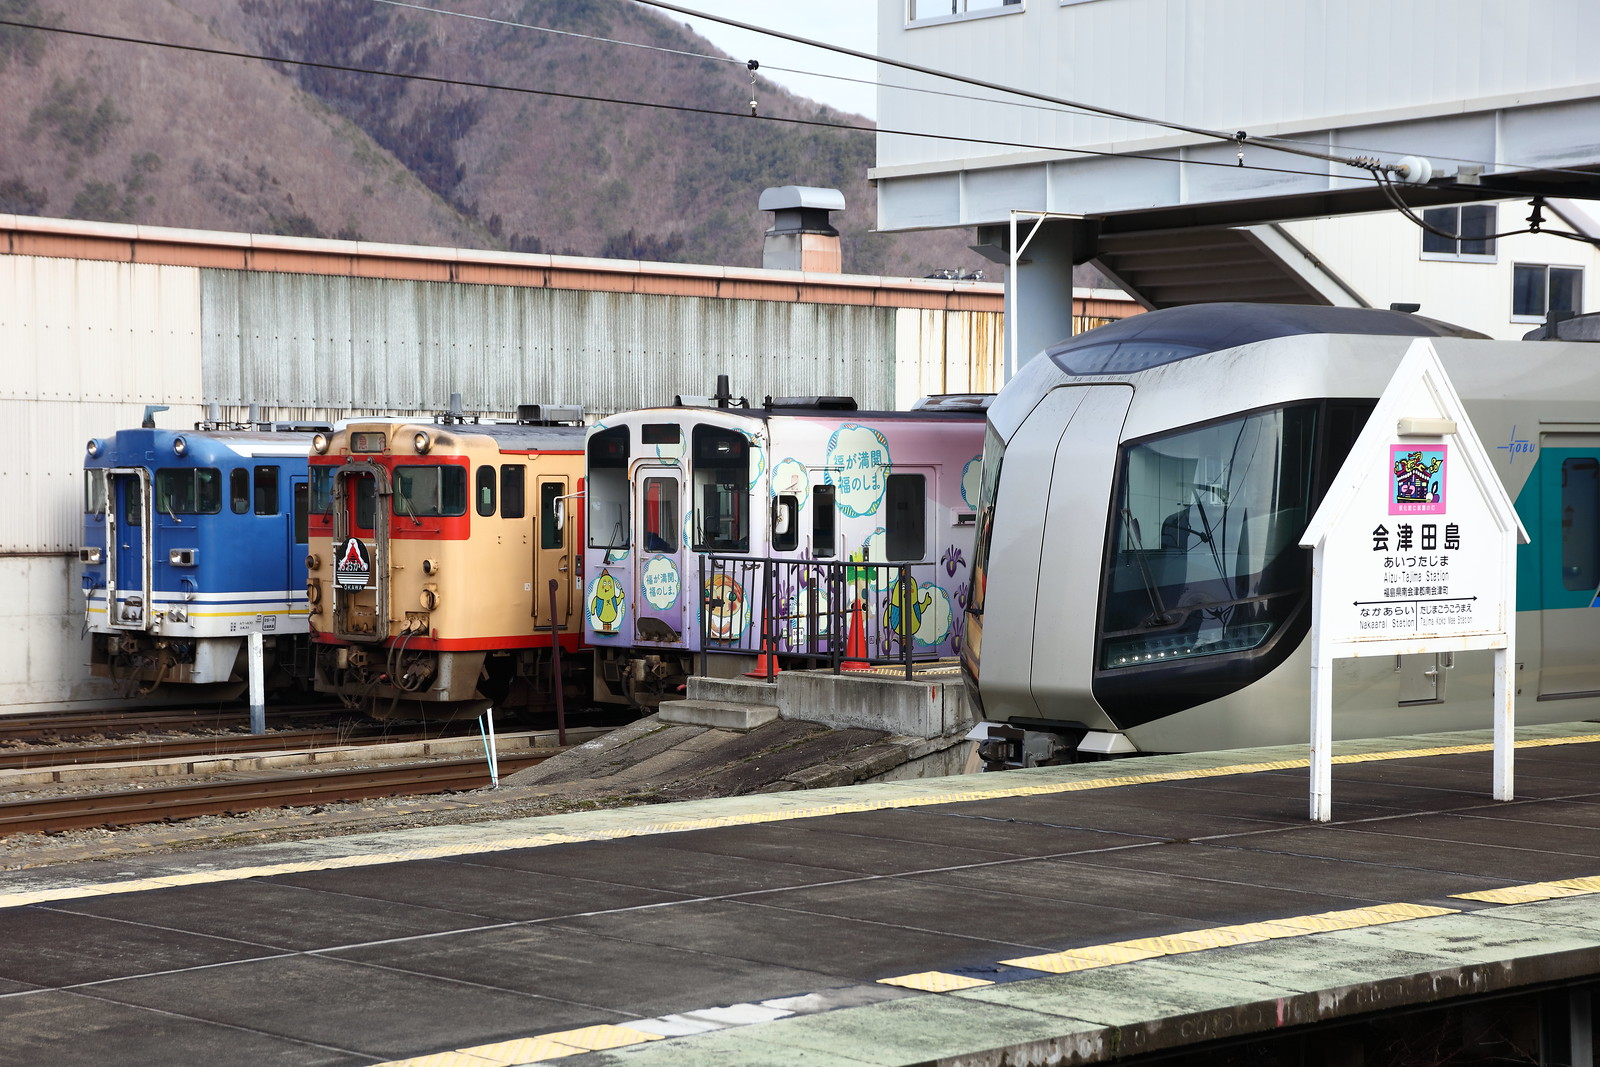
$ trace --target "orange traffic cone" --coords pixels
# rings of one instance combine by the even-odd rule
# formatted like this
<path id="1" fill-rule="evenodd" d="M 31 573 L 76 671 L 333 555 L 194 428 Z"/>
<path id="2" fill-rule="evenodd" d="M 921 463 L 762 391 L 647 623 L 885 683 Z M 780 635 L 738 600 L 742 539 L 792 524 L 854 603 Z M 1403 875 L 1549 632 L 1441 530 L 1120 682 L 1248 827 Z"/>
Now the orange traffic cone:
<path id="1" fill-rule="evenodd" d="M 867 661 L 868 653 L 866 633 L 866 605 L 864 600 L 857 598 L 850 609 L 845 657 L 840 665 L 840 670 L 853 671 L 873 670 L 871 664 Z"/>
<path id="2" fill-rule="evenodd" d="M 770 633 L 764 633 L 762 646 L 763 651 L 758 654 L 755 667 L 742 676 L 749 678 L 774 678 L 781 670 L 773 650 L 774 638 Z M 764 611 L 763 616 L 765 621 L 767 617 Z M 765 623 L 762 630 L 767 631 Z"/>

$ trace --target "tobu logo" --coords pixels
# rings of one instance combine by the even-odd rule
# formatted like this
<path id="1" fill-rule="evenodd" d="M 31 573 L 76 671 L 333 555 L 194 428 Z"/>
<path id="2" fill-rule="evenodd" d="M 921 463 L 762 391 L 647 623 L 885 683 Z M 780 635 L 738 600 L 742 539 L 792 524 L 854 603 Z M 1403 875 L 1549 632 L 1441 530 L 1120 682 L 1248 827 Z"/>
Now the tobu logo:
<path id="1" fill-rule="evenodd" d="M 335 569 L 335 579 L 338 587 L 349 590 L 359 590 L 367 587 L 372 574 L 372 565 L 370 551 L 367 546 L 356 537 L 349 537 L 345 543 L 339 554 Z"/>

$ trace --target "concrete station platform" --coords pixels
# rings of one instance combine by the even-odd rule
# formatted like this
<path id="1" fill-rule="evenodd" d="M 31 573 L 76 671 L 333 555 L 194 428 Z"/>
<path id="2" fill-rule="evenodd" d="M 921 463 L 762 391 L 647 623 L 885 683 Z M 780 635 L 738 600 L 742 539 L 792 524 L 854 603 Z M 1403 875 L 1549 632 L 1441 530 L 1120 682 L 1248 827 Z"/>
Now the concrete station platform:
<path id="1" fill-rule="evenodd" d="M 1338 745 L 1332 825 L 1308 822 L 1304 748 L 1244 750 L 720 799 L 0 872 L 0 1064 L 404 1064 L 485 1067 L 558 1059 L 569 1065 L 1028 1063 L 1092 1062 L 1525 986 L 1582 980 L 1600 972 L 1600 727 L 1577 724 L 1519 731 L 1515 802 L 1490 799 L 1491 747 L 1487 734 L 1434 735 Z"/>

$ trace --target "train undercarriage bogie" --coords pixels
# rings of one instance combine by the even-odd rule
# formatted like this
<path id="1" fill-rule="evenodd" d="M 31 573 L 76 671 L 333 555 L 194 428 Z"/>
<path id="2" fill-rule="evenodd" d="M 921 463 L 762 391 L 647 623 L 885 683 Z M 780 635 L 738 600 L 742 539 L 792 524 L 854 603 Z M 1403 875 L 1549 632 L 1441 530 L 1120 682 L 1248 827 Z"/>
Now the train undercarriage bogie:
<path id="1" fill-rule="evenodd" d="M 244 638 L 167 637 L 135 632 L 131 633 L 91 633 L 90 675 L 110 680 L 122 697 L 185 696 L 230 700 L 243 696 L 250 680 L 247 646 Z M 265 690 L 290 699 L 310 692 L 310 643 L 304 635 L 275 635 L 263 641 L 263 682 Z"/>
<path id="2" fill-rule="evenodd" d="M 556 706 L 556 691 L 552 676 L 552 657 L 548 649 L 448 651 L 408 648 L 403 640 L 390 645 L 321 645 L 316 652 L 316 689 L 338 697 L 347 707 L 377 719 L 429 719 L 476 718 L 488 707 L 513 713 L 543 711 Z M 581 672 L 583 657 L 570 653 L 562 657 L 562 698 L 574 703 L 587 698 Z"/>
<path id="3" fill-rule="evenodd" d="M 656 651 L 639 648 L 600 648 L 593 651 L 593 698 L 596 703 L 613 705 L 626 704 L 648 713 L 657 709 L 662 703 L 685 697 L 689 677 L 697 675 L 714 678 L 739 678 L 756 669 L 763 659 L 755 655 L 723 652 L 708 658 L 702 673 L 699 654 L 667 649 Z M 810 666 L 816 665 L 812 660 L 795 660 Z"/>

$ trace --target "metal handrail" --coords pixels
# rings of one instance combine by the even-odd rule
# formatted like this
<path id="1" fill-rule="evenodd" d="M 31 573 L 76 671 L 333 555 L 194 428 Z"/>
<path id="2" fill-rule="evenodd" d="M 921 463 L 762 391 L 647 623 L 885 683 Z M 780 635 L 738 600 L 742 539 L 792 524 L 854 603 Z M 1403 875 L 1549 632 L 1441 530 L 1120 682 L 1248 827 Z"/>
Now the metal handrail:
<path id="1" fill-rule="evenodd" d="M 915 636 L 924 605 L 918 600 L 913 568 L 923 564 L 737 556 L 700 554 L 700 674 L 706 674 L 708 654 L 717 651 L 761 655 L 767 681 L 775 680 L 775 656 L 828 665 L 835 674 L 847 669 L 846 662 L 901 665 L 909 680 L 918 661 L 938 660 L 938 651 L 917 652 Z"/>

